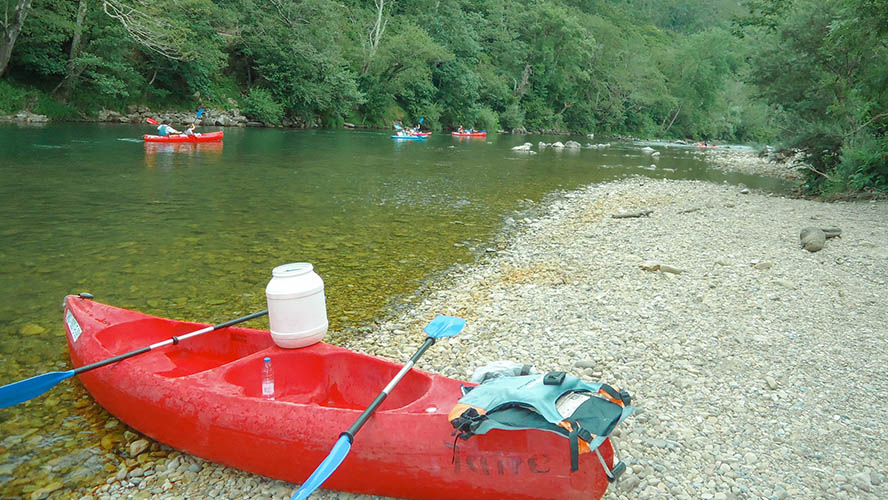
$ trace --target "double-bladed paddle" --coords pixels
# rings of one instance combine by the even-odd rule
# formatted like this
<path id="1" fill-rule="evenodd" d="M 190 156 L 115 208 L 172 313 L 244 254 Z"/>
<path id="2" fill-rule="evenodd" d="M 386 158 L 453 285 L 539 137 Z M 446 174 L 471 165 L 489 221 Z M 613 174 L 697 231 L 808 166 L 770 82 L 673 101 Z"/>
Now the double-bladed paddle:
<path id="1" fill-rule="evenodd" d="M 423 344 L 397 374 L 352 425 L 349 429 L 343 432 L 328 455 L 291 498 L 291 500 L 303 500 L 309 497 L 338 468 L 349 452 L 355 435 L 367 421 L 374 412 L 383 402 L 391 391 L 412 368 L 416 362 L 424 353 L 430 347 L 440 338 L 456 336 L 465 326 L 465 320 L 457 317 L 439 315 L 435 318 L 425 327 L 424 331 L 428 336 Z"/>
<path id="2" fill-rule="evenodd" d="M 150 117 L 146 117 L 145 119 L 147 123 L 154 125 L 159 125 L 160 123 L 155 119 Z M 206 109 L 200 108 L 196 113 L 195 119 L 199 119 L 204 113 Z"/>
<path id="3" fill-rule="evenodd" d="M 58 372 L 50 372 L 0 387 L 0 409 L 9 407 L 41 395 L 63 380 L 87 371 L 92 370 L 113 363 L 171 344 L 177 344 L 183 340 L 250 320 L 268 314 L 268 309 L 211 326 L 180 336 L 175 336 L 167 340 L 138 349 L 94 363 L 71 370 Z"/>

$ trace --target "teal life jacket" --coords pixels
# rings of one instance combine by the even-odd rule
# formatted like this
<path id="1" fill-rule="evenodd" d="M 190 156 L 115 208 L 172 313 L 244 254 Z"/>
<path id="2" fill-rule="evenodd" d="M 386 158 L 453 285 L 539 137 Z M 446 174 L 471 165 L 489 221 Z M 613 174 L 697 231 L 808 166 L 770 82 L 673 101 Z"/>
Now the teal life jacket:
<path id="1" fill-rule="evenodd" d="M 603 383 L 586 383 L 576 377 L 566 376 L 564 372 L 551 372 L 545 375 L 530 375 L 495 378 L 476 387 L 463 387 L 467 391 L 450 412 L 449 417 L 457 438 L 468 439 L 475 435 L 482 435 L 493 429 L 512 430 L 537 429 L 556 433 L 568 438 L 571 458 L 571 471 L 578 471 L 578 457 L 581 452 L 595 452 L 605 467 L 609 480 L 613 481 L 618 474 L 611 474 L 618 468 L 609 469 L 597 449 L 608 437 L 616 426 L 633 412 L 630 395 L 625 391 L 618 391 Z"/>

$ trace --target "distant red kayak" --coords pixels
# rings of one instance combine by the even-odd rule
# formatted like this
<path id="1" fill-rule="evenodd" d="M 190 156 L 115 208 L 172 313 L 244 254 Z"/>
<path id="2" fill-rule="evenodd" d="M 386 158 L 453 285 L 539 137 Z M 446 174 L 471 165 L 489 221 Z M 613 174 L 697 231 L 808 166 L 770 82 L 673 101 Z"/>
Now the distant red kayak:
<path id="1" fill-rule="evenodd" d="M 282 349 L 274 344 L 268 331 L 229 327 L 166 346 L 78 375 L 93 398 L 121 421 L 152 438 L 180 450 L 228 466 L 295 483 L 303 483 L 327 455 L 341 432 L 349 427 L 403 365 L 321 342 L 300 349 Z M 391 497 L 438 500 L 471 497 L 497 499 L 599 500 L 610 484 L 595 452 L 579 455 L 579 470 L 571 473 L 568 440 L 557 434 L 540 430 L 494 431 L 458 443 L 456 450 L 448 413 L 461 396 L 460 386 L 469 383 L 414 369 L 402 380 L 367 423 L 348 456 L 324 484 L 324 488 Z M 201 329 L 206 325 L 160 318 L 69 295 L 65 301 L 65 322 L 72 365 L 78 367 Z M 262 398 L 260 369 L 266 356 L 272 360 L 275 376 L 275 400 Z M 599 447 L 603 460 L 612 468 L 613 449 L 609 439 Z"/>
<path id="2" fill-rule="evenodd" d="M 486 137 L 487 133 L 486 131 L 468 132 L 459 133 L 461 132 L 452 131 L 452 136 L 465 137 Z"/>
<path id="3" fill-rule="evenodd" d="M 224 131 L 219 131 L 190 135 L 180 134 L 167 136 L 149 135 L 144 135 L 143 137 L 144 141 L 149 142 L 183 143 L 190 143 L 211 142 L 220 141 L 223 139 Z"/>

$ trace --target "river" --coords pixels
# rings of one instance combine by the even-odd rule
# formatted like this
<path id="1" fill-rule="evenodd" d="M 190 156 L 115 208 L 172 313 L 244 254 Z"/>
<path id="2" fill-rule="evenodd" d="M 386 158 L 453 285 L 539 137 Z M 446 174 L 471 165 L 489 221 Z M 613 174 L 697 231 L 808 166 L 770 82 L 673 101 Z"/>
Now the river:
<path id="1" fill-rule="evenodd" d="M 140 136 L 152 130 L 137 125 L 61 124 L 27 127 L 0 123 L 0 293 L 0 383 L 5 384 L 50 371 L 69 369 L 61 304 L 66 294 L 89 292 L 102 302 L 166 317 L 213 324 L 266 308 L 264 290 L 273 267 L 290 262 L 309 261 L 325 282 L 331 343 L 352 335 L 415 296 L 415 292 L 450 266 L 471 261 L 492 247 L 507 221 L 534 209 L 551 193 L 632 175 L 736 183 L 779 193 L 789 187 L 782 181 L 711 169 L 694 148 L 661 147 L 655 160 L 636 144 L 615 142 L 601 149 L 561 150 L 547 149 L 531 154 L 510 149 L 523 143 L 566 141 L 565 137 L 494 135 L 484 138 L 455 138 L 437 132 L 425 141 L 392 141 L 388 132 L 266 129 L 226 129 L 223 143 L 170 145 L 142 143 Z M 113 469 L 111 453 L 126 430 L 91 400 L 76 380 L 66 380 L 43 396 L 0 412 L 0 496 L 24 496 L 51 483 L 59 486 L 54 495 L 101 480 Z M 268 327 L 264 318 L 244 326 Z M 573 137 L 585 145 L 604 141 Z"/>

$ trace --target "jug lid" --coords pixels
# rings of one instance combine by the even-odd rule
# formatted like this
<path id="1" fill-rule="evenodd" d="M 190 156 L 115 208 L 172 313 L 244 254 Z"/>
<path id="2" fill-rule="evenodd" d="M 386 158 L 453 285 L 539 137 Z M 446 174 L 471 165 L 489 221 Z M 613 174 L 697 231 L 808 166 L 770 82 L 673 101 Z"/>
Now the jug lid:
<path id="1" fill-rule="evenodd" d="M 309 273 L 313 271 L 313 266 L 311 263 L 303 262 L 299 262 L 295 263 L 291 263 L 275 267 L 272 272 L 273 277 L 288 277 L 301 275 Z"/>

